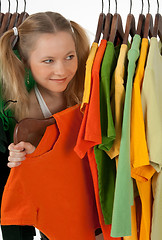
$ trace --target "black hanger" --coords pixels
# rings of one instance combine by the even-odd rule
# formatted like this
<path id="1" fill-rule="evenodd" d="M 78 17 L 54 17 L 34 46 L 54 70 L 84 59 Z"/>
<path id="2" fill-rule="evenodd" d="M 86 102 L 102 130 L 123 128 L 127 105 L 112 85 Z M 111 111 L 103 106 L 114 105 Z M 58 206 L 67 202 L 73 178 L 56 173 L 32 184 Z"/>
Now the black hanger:
<path id="1" fill-rule="evenodd" d="M 143 38 L 147 38 L 150 37 L 150 39 L 153 35 L 153 18 L 151 14 L 149 13 L 150 7 L 150 5 L 149 0 L 148 1 L 148 12 L 145 19 L 144 31 Z"/>
<path id="2" fill-rule="evenodd" d="M 157 1 L 157 12 L 155 16 L 154 24 L 153 31 L 153 37 L 155 37 L 159 36 L 159 37 L 162 43 L 162 17 L 159 13 L 159 4 L 158 0 Z"/>
<path id="3" fill-rule="evenodd" d="M 119 37 L 122 41 L 124 37 L 124 34 L 122 22 L 121 16 L 117 13 L 117 0 L 115 0 L 116 6 L 116 11 L 113 17 L 112 22 L 110 34 L 109 39 L 110 42 L 115 43 L 115 41 L 116 37 Z"/>
<path id="4" fill-rule="evenodd" d="M 130 34 L 133 39 L 133 35 L 134 36 L 136 32 L 135 23 L 135 18 L 133 14 L 131 14 L 132 2 L 132 0 L 130 0 L 130 11 L 127 17 L 125 31 L 123 40 L 123 44 L 127 44 L 128 42 L 128 38 Z"/>
<path id="5" fill-rule="evenodd" d="M 8 28 L 8 30 L 13 28 L 16 24 L 18 20 L 20 14 L 18 12 L 18 0 L 16 0 L 17 4 L 16 6 L 16 10 L 15 13 L 12 14 Z"/>
<path id="6" fill-rule="evenodd" d="M 0 29 L 0 36 L 4 35 L 3 34 L 7 29 L 9 25 L 12 14 L 10 12 L 10 0 L 8 0 L 9 5 L 8 12 L 4 14 L 4 15 Z"/>
<path id="7" fill-rule="evenodd" d="M 26 0 L 24 0 L 24 11 L 22 12 L 21 13 L 18 20 L 16 24 L 16 28 L 17 27 L 23 22 L 24 22 L 24 21 L 29 15 L 26 11 Z"/>
<path id="8" fill-rule="evenodd" d="M 102 11 L 99 16 L 97 28 L 94 42 L 99 43 L 100 38 L 101 36 L 102 31 L 103 33 L 105 18 L 105 14 L 103 12 L 103 0 L 102 1 Z"/>
<path id="9" fill-rule="evenodd" d="M 105 24 L 103 34 L 103 39 L 108 40 L 110 32 L 112 21 L 113 16 L 110 12 L 110 0 L 108 1 L 109 3 L 109 7 L 108 12 L 105 18 Z"/>
<path id="10" fill-rule="evenodd" d="M 143 0 L 142 1 L 142 7 L 141 14 L 139 16 L 137 27 L 136 35 L 137 34 L 141 36 L 142 39 L 144 32 L 145 19 L 145 15 L 143 13 L 143 9 L 144 3 L 143 5 Z"/>

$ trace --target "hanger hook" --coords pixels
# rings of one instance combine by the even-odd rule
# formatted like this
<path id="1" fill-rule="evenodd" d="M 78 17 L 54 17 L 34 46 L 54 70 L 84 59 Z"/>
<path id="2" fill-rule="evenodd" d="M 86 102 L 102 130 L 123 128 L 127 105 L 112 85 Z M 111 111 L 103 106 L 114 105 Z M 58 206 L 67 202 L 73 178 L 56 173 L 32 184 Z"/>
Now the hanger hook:
<path id="1" fill-rule="evenodd" d="M 10 0 L 8 0 L 9 5 L 8 12 L 10 12 Z"/>
<path id="2" fill-rule="evenodd" d="M 26 0 L 24 0 L 24 13 L 26 10 Z M 104 0 L 102 0 L 102 1 L 103 1 Z"/>
<path id="3" fill-rule="evenodd" d="M 108 5 L 109 3 L 108 7 L 109 5 L 108 9 L 108 13 L 110 13 L 110 0 L 108 0 Z"/>
<path id="4" fill-rule="evenodd" d="M 159 1 L 157 0 L 157 13 L 159 13 Z"/>
<path id="5" fill-rule="evenodd" d="M 115 8 L 115 13 L 117 13 L 117 0 L 115 0 L 116 10 Z"/>
<path id="6" fill-rule="evenodd" d="M 0 1 L 0 13 L 1 11 L 1 0 Z"/>
<path id="7" fill-rule="evenodd" d="M 130 13 L 131 15 L 132 5 L 132 0 L 130 0 Z"/>
<path id="8" fill-rule="evenodd" d="M 148 13 L 150 13 L 150 2 L 151 1 L 147 0 L 148 2 Z"/>
<path id="9" fill-rule="evenodd" d="M 15 1 L 17 2 L 16 9 L 16 14 L 18 11 L 18 0 Z"/>
<path id="10" fill-rule="evenodd" d="M 142 1 L 142 5 L 141 14 L 143 14 L 143 10 L 144 4 L 143 0 L 140 1 Z"/>
<path id="11" fill-rule="evenodd" d="M 14 119 L 16 122 L 17 124 L 18 122 L 15 118 L 11 116 L 7 116 L 5 112 L 5 107 L 8 103 L 12 102 L 13 103 L 17 103 L 17 101 L 9 100 L 5 102 L 3 108 L 3 113 L 5 117 Z"/>

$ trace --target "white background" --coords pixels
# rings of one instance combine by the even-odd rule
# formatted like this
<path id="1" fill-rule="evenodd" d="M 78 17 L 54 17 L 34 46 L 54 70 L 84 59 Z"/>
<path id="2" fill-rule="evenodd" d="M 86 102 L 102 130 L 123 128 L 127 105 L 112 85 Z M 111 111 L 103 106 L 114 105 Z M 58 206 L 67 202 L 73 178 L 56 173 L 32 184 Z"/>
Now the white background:
<path id="1" fill-rule="evenodd" d="M 93 42 L 97 26 L 98 18 L 102 8 L 102 0 L 26 0 L 26 11 L 30 14 L 38 12 L 47 11 L 52 11 L 59 12 L 68 19 L 75 21 L 87 30 L 91 43 Z M 125 24 L 127 16 L 129 12 L 130 6 L 130 0 L 117 0 L 117 12 L 121 15 L 123 24 L 123 28 L 125 29 Z M 142 0 L 132 0 L 132 14 L 134 14 L 136 21 L 136 25 L 137 23 L 139 14 L 141 13 Z M 157 0 L 150 0 L 150 12 L 154 18 L 157 11 Z M 4 13 L 8 11 L 8 0 L 1 0 L 1 11 Z M 22 12 L 24 8 L 24 0 L 18 0 L 18 13 Z M 11 5 L 10 6 L 10 12 L 15 12 L 16 8 L 16 0 L 10 0 Z M 115 12 L 115 0 L 110 0 L 110 11 L 113 15 Z M 148 1 L 144 0 L 144 4 L 143 13 L 147 15 L 148 9 Z M 108 13 L 108 0 L 104 0 L 104 13 Z M 159 11 L 162 15 L 162 0 L 159 0 Z M 35 237 L 35 240 L 40 239 L 37 233 L 37 237 Z M 0 234 L 0 240 L 2 240 L 1 232 Z"/>
<path id="2" fill-rule="evenodd" d="M 61 13 L 62 15 L 71 20 L 75 21 L 80 24 L 88 31 L 90 38 L 91 42 L 93 41 L 97 26 L 98 18 L 102 8 L 102 0 L 26 0 L 26 11 L 30 14 L 42 11 L 53 11 Z M 129 13 L 130 5 L 130 0 L 117 0 L 117 12 L 121 15 L 123 23 L 123 27 L 125 30 L 125 25 L 127 14 Z M 132 0 L 132 13 L 134 14 L 137 24 L 138 17 L 141 11 L 142 0 Z M 157 0 L 150 0 L 150 12 L 154 18 L 155 14 L 157 10 Z M 5 13 L 8 11 L 8 0 L 1 0 L 1 11 Z M 22 12 L 24 8 L 24 0 L 18 0 L 18 12 Z M 113 14 L 115 11 L 115 0 L 110 0 L 110 12 Z M 11 12 L 14 12 L 16 9 L 16 0 L 10 0 L 11 3 L 10 8 Z M 143 0 L 144 4 L 143 12 L 145 15 L 148 11 L 148 0 Z M 104 13 L 108 13 L 108 0 L 104 0 Z M 160 6 L 159 11 L 162 15 L 162 0 L 159 0 L 159 4 Z"/>

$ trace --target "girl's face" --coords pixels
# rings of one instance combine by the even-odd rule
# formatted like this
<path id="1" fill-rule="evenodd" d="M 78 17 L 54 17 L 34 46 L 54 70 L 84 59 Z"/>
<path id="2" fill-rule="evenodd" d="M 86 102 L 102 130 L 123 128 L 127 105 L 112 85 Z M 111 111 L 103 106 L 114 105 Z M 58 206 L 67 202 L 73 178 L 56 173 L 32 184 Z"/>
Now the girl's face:
<path id="1" fill-rule="evenodd" d="M 55 93 L 59 93 L 64 91 L 69 83 L 73 78 L 77 70 L 78 62 L 75 45 L 74 41 L 70 33 L 61 31 L 54 34 L 47 33 L 41 34 L 36 41 L 34 49 L 30 53 L 29 61 L 29 65 L 35 80 L 40 86 L 51 92 Z"/>

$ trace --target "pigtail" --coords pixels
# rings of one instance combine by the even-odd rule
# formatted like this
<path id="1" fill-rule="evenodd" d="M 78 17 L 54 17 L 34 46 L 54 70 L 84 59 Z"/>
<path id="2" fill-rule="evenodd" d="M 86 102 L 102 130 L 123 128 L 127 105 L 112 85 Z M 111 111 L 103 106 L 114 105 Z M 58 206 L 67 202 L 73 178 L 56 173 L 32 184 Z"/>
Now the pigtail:
<path id="1" fill-rule="evenodd" d="M 70 21 L 72 34 L 73 35 L 76 46 L 76 50 L 78 58 L 78 68 L 76 74 L 74 78 L 69 84 L 66 90 L 67 103 L 69 106 L 73 105 L 77 103 L 81 103 L 81 102 L 83 95 L 84 84 L 85 74 L 85 69 L 86 63 L 89 53 L 89 40 L 84 29 L 78 24 L 73 21 Z"/>
<path id="2" fill-rule="evenodd" d="M 24 82 L 25 72 L 25 67 L 23 62 L 17 57 L 12 48 L 12 44 L 14 33 L 13 29 L 12 29 L 8 31 L 1 37 L 0 42 L 0 68 L 1 74 L 0 78 L 2 89 L 2 96 L 5 101 L 10 100 L 15 100 L 18 102 L 15 104 L 9 104 L 8 106 L 14 113 L 16 119 L 19 120 L 27 116 L 27 112 L 28 108 L 25 106 L 28 106 L 28 93 L 25 86 L 25 80 Z"/>

